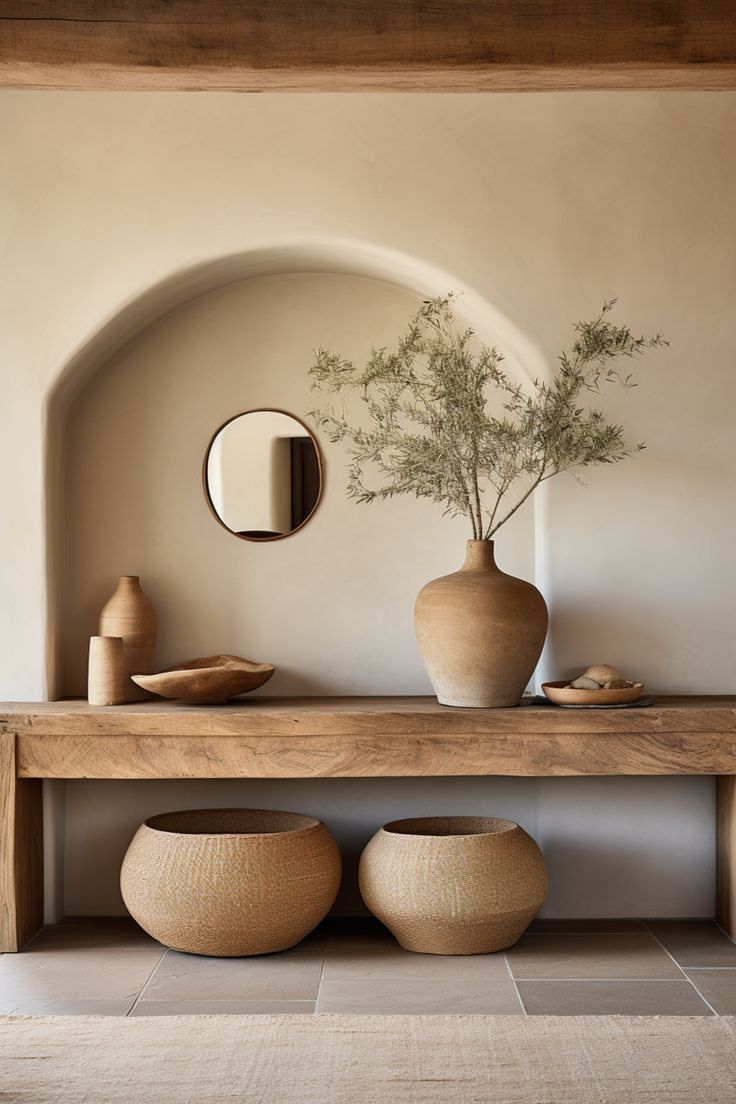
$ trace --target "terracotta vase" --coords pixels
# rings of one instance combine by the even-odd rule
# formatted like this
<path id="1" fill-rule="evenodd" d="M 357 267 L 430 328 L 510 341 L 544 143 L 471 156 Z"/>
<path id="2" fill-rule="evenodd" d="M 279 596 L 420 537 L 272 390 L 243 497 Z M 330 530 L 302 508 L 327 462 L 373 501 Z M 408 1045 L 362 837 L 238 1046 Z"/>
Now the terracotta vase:
<path id="1" fill-rule="evenodd" d="M 153 606 L 142 590 L 138 576 L 121 576 L 115 592 L 102 609 L 100 617 L 99 632 L 100 636 L 113 636 L 122 637 L 126 701 L 145 700 L 149 695 L 130 680 L 131 674 L 147 674 L 155 672 L 156 616 Z"/>
<path id="2" fill-rule="evenodd" d="M 439 702 L 444 705 L 467 707 L 504 707 L 517 705 L 539 659 L 547 631 L 548 615 L 543 597 L 532 584 L 504 573 L 495 565 L 493 541 L 469 540 L 465 562 L 458 572 L 430 581 L 419 593 L 415 607 L 415 629 L 421 653 Z"/>

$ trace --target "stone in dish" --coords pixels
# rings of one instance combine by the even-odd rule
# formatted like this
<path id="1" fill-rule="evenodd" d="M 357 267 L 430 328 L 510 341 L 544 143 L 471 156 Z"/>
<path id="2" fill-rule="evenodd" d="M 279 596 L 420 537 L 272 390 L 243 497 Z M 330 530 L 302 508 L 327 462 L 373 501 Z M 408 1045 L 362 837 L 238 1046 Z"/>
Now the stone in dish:
<path id="1" fill-rule="evenodd" d="M 636 683 L 621 676 L 615 667 L 608 665 L 594 665 L 587 668 L 582 674 L 568 684 L 573 689 L 589 690 L 606 689 L 623 689 L 632 687 Z"/>

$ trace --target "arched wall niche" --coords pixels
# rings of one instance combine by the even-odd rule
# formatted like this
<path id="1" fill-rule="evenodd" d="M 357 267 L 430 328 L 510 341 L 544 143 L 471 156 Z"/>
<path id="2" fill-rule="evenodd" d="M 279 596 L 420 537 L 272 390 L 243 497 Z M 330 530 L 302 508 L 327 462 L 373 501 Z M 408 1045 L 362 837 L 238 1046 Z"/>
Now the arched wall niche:
<path id="1" fill-rule="evenodd" d="M 457 312 L 463 324 L 471 325 L 480 338 L 502 347 L 510 368 L 522 375 L 545 375 L 545 359 L 526 335 L 510 320 L 456 276 L 416 258 L 368 243 L 339 240 L 304 241 L 267 244 L 241 253 L 204 260 L 160 280 L 111 313 L 97 331 L 91 335 L 65 365 L 46 403 L 46 502 L 45 506 L 47 573 L 47 693 L 52 700 L 67 693 L 63 636 L 63 626 L 70 612 L 66 577 L 71 538 L 68 525 L 65 435 L 73 412 L 97 374 L 122 354 L 126 348 L 179 309 L 230 285 L 266 277 L 313 275 L 351 276 L 381 282 L 423 297 L 446 294 L 449 289 L 461 293 Z"/>

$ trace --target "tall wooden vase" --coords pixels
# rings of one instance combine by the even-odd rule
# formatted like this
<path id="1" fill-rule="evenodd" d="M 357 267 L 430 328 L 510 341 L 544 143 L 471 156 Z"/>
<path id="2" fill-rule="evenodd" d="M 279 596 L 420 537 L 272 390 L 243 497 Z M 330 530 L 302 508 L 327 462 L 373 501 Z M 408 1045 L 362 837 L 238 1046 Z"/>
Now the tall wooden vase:
<path id="1" fill-rule="evenodd" d="M 153 606 L 141 588 L 139 576 L 121 576 L 116 590 L 101 611 L 99 630 L 100 635 L 122 637 L 126 701 L 144 700 L 148 695 L 129 679 L 132 674 L 149 674 L 155 672 L 156 616 Z"/>
<path id="2" fill-rule="evenodd" d="M 539 659 L 547 631 L 548 615 L 543 597 L 532 584 L 502 572 L 495 563 L 493 541 L 471 539 L 467 544 L 466 559 L 459 571 L 431 581 L 419 592 L 415 607 L 415 629 L 421 653 L 439 702 L 444 705 L 467 707 L 504 707 L 517 705 Z"/>

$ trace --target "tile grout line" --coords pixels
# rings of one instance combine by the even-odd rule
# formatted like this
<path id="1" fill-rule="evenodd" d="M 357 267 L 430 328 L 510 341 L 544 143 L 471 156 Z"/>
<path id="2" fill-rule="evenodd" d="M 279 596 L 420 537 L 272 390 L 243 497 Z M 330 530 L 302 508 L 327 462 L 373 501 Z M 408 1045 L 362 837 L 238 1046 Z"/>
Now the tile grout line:
<path id="1" fill-rule="evenodd" d="M 512 972 L 508 955 L 504 952 L 503 956 L 507 972 L 513 986 L 524 1016 L 528 1015 L 518 987 L 517 981 Z"/>
<path id="2" fill-rule="evenodd" d="M 667 948 L 651 929 L 645 921 L 645 927 L 651 936 L 660 947 L 668 956 L 680 972 L 685 980 L 690 984 L 697 995 L 711 1011 L 715 1017 L 720 1018 L 717 1012 L 685 972 L 684 968 L 677 961 Z"/>
<path id="3" fill-rule="evenodd" d="M 736 944 L 736 938 L 733 938 L 722 926 L 717 919 L 714 919 L 713 922 L 718 930 L 719 930 L 730 943 Z"/>
<path id="4" fill-rule="evenodd" d="M 192 1004 L 213 1003 L 220 1005 L 261 1005 L 269 1002 L 256 998 L 187 998 L 183 999 L 161 998 L 148 999 L 144 1003 L 148 1006 L 153 1005 L 174 1004 L 183 1010 L 172 1014 L 179 1015 L 235 1015 L 248 1014 L 263 1015 L 280 1013 L 255 1012 L 241 1011 L 236 1013 L 226 1012 L 209 1013 L 205 1012 L 188 1012 L 185 1007 Z M 315 1000 L 299 999 L 281 1001 L 277 999 L 276 1003 L 295 1005 L 315 1004 Z"/>
<path id="5" fill-rule="evenodd" d="M 538 977 L 532 976 L 513 979 L 523 983 L 530 982 L 536 983 L 573 982 L 582 984 L 600 982 L 624 982 L 647 983 L 679 981 L 683 979 L 667 976 L 655 977 L 627 976 L 620 975 L 615 977 L 592 976 L 582 977 Z"/>
<path id="6" fill-rule="evenodd" d="M 168 948 L 163 947 L 161 955 L 148 976 L 143 985 L 140 989 L 131 1006 L 126 1013 L 126 1017 L 130 1016 L 133 1011 L 138 1004 L 142 996 L 144 991 L 158 970 L 166 955 Z"/>
<path id="7" fill-rule="evenodd" d="M 727 967 L 721 966 L 687 966 L 682 969 L 688 970 L 711 971 L 719 971 L 732 972 L 736 974 L 736 966 Z"/>
<path id="8" fill-rule="evenodd" d="M 320 975 L 317 986 L 317 991 L 315 996 L 313 1016 L 320 1014 L 319 1009 L 321 995 L 321 991 L 324 974 L 326 958 L 326 953 L 328 949 L 328 944 L 326 943 L 323 951 L 321 964 Z"/>
<path id="9" fill-rule="evenodd" d="M 45 933 L 49 930 L 50 925 L 44 924 L 41 927 L 22 948 L 22 952 L 24 952 L 31 948 L 36 941 Z M 4 957 L 1 954 L 0 957 Z"/>

